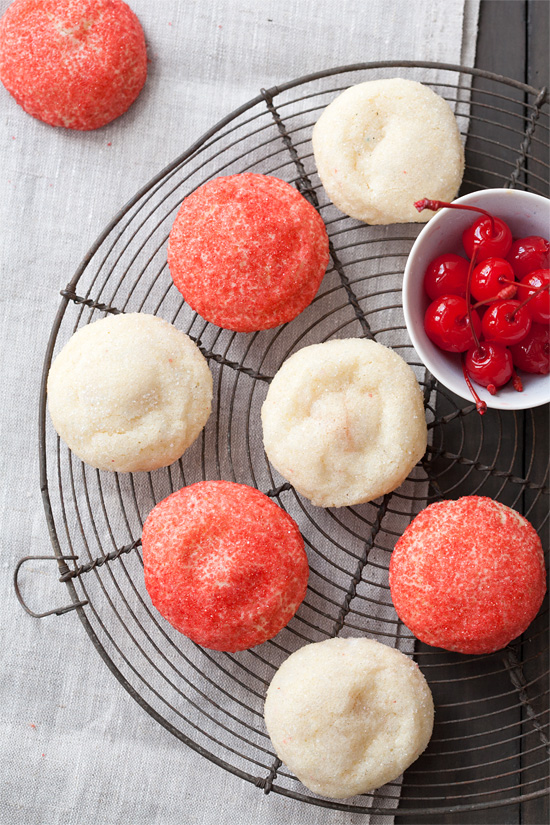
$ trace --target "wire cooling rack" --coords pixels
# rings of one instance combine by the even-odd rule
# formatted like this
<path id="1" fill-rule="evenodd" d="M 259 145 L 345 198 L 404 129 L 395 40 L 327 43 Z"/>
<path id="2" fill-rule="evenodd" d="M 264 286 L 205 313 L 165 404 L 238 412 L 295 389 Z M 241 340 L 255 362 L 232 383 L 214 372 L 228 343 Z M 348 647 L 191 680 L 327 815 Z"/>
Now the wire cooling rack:
<path id="1" fill-rule="evenodd" d="M 546 92 L 482 71 L 444 64 L 383 62 L 327 70 L 265 91 L 225 118 L 139 192 L 106 227 L 63 293 L 45 359 L 40 408 L 41 483 L 53 549 L 72 602 L 51 612 L 76 609 L 96 649 L 119 681 L 147 712 L 198 753 L 262 789 L 316 805 L 355 812 L 395 812 L 406 819 L 457 813 L 465 823 L 466 812 L 535 800 L 546 793 L 548 745 L 548 603 L 522 638 L 496 654 L 472 657 L 449 653 L 417 643 L 392 611 L 386 572 L 393 543 L 411 517 L 432 500 L 470 494 L 489 495 L 525 513 L 547 544 L 547 408 L 515 413 L 491 410 L 481 418 L 472 405 L 452 395 L 426 374 L 406 336 L 401 305 L 401 273 L 420 225 L 366 226 L 342 215 L 328 202 L 316 173 L 310 141 L 312 126 L 325 106 L 348 85 L 380 77 L 405 76 L 428 84 L 451 103 L 466 143 L 467 168 L 461 193 L 487 187 L 520 187 L 548 196 L 548 101 Z M 144 588 L 140 547 L 141 525 L 155 503 L 182 485 L 216 477 L 257 486 L 295 516 L 305 539 L 312 572 L 307 596 L 296 617 L 273 641 L 233 656 L 202 649 L 175 632 L 153 609 Z M 300 498 L 270 467 L 263 452 L 258 412 L 272 374 L 295 349 L 330 338 L 363 335 L 393 347 L 412 365 L 424 387 L 430 442 L 426 455 L 404 486 L 382 500 L 352 508 L 325 511 Z M 342 802 L 313 797 L 275 758 L 262 718 L 264 692 L 276 668 L 294 649 L 336 634 L 366 635 L 414 654 L 434 693 L 436 716 L 433 738 L 425 754 L 398 780 L 377 792 Z M 97 472 L 78 461 L 58 439 L 46 416 L 45 382 L 52 358 L 76 329 L 111 312 L 143 311 L 161 315 L 189 334 L 207 357 L 215 379 L 214 410 L 203 434 L 177 464 L 151 474 L 120 475 Z M 166 263 L 167 237 L 182 198 L 212 176 L 248 171 L 276 175 L 294 184 L 319 208 L 331 238 L 332 262 L 316 300 L 298 319 L 276 330 L 244 335 L 214 328 L 190 310 L 172 284 Z"/>

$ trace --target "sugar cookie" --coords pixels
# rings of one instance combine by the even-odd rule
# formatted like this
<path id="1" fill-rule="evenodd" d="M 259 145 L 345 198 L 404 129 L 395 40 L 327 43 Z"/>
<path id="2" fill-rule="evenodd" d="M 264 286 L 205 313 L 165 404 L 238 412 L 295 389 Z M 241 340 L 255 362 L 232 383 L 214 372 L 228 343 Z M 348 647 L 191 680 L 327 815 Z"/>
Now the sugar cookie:
<path id="1" fill-rule="evenodd" d="M 413 202 L 426 197 L 450 202 L 456 196 L 464 171 L 464 152 L 455 118 L 447 102 L 427 86 L 412 80 L 394 78 L 366 82 L 350 87 L 338 96 L 322 113 L 313 130 L 313 149 L 319 175 L 329 197 L 342 212 L 370 224 L 384 224 L 427 221 L 434 213 L 430 211 L 417 212 Z"/>
<path id="2" fill-rule="evenodd" d="M 206 361 L 195 344 L 183 333 L 161 318 L 141 313 L 109 316 L 79 329 L 55 358 L 49 373 L 47 387 L 49 412 L 56 431 L 79 458 L 96 468 L 124 472 L 147 471 L 168 465 L 180 457 L 202 430 L 210 414 L 212 394 L 212 377 Z"/>
<path id="3" fill-rule="evenodd" d="M 273 637 L 290 621 L 305 595 L 309 570 L 303 540 L 294 520 L 263 493 L 245 485 L 222 481 L 205 481 L 182 489 L 157 504 L 145 522 L 142 539 L 146 587 L 156 608 L 174 627 L 199 644 L 208 648 L 233 652 L 253 647 Z"/>
<path id="4" fill-rule="evenodd" d="M 305 646 L 290 656 L 275 674 L 268 689 L 264 711 L 266 726 L 277 755 L 296 775 L 304 785 L 317 794 L 334 798 L 345 798 L 373 790 L 397 778 L 424 751 L 431 737 L 434 713 L 431 692 L 417 665 L 400 651 L 366 638 L 335 638 Z"/>
<path id="5" fill-rule="evenodd" d="M 328 238 L 323 221 L 315 209 L 294 187 L 274 177 L 257 174 L 239 174 L 210 180 L 184 199 L 170 234 L 168 252 L 169 268 L 175 284 L 191 307 L 205 319 L 221 327 L 242 332 L 272 328 L 292 320 L 311 303 L 321 283 L 328 261 Z"/>
<path id="6" fill-rule="evenodd" d="M 393 490 L 401 484 L 426 450 L 427 432 L 422 393 L 412 370 L 398 354 L 382 345 L 368 339 L 342 339 L 306 347 L 294 354 L 284 363 L 271 382 L 261 413 L 265 451 L 272 464 L 298 491 L 318 506 L 337 507 L 369 501 Z"/>
<path id="7" fill-rule="evenodd" d="M 540 539 L 528 521 L 514 510 L 487 497 L 470 496 L 454 501 L 437 502 L 424 509 L 410 524 L 395 545 L 390 564 L 390 584 L 392 600 L 400 619 L 422 642 L 449 650 L 471 654 L 490 653 L 503 647 L 526 630 L 540 608 L 546 589 L 545 565 Z"/>
<path id="8" fill-rule="evenodd" d="M 29 114 L 51 125 L 80 130 L 90 130 L 103 126 L 125 112 L 137 97 L 146 80 L 147 59 L 144 35 L 137 17 L 123 0 L 14 0 L 0 20 L 0 80 L 15 99 Z"/>

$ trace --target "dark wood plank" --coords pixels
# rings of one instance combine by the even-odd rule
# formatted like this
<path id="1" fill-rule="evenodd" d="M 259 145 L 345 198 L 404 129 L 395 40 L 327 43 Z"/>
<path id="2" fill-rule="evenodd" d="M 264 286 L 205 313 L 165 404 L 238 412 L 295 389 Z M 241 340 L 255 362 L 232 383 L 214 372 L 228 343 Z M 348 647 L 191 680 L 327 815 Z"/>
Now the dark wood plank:
<path id="1" fill-rule="evenodd" d="M 550 37 L 549 29 L 550 7 L 548 0 L 530 0 L 527 4 L 527 65 L 526 82 L 538 88 L 550 86 L 550 65 L 549 61 L 550 53 L 549 43 Z"/>
<path id="2" fill-rule="evenodd" d="M 484 678 L 486 696 L 508 695 L 510 707 L 497 708 L 492 700 L 495 724 L 508 732 L 499 743 L 499 733 L 483 727 L 483 720 L 467 719 L 469 702 L 482 714 L 491 712 L 490 702 L 476 695 L 476 668 L 488 666 L 487 662 L 473 660 L 459 667 L 462 679 L 455 685 L 447 680 L 451 662 L 442 654 L 441 673 L 430 667 L 435 683 L 436 707 L 449 708 L 457 701 L 466 703 L 453 709 L 454 714 L 464 714 L 464 718 L 453 722 L 453 735 L 479 742 L 491 759 L 511 773 L 510 786 L 517 785 L 517 794 L 526 793 L 548 773 L 544 763 L 544 735 L 538 726 L 547 722 L 548 701 L 543 686 L 536 684 L 548 668 L 547 613 L 536 621 L 517 649 L 518 659 L 526 663 L 513 674 L 522 697 L 523 709 L 509 697 L 512 684 L 508 671 L 490 666 Z M 538 87 L 548 84 L 548 14 L 550 6 L 546 0 L 481 0 L 476 67 Z M 467 164 L 473 171 L 462 192 L 481 187 L 503 186 L 507 183 L 513 159 L 522 140 L 522 117 L 531 113 L 523 107 L 527 101 L 521 90 L 505 90 L 506 98 L 494 108 L 490 83 L 476 80 L 467 151 Z M 490 427 L 484 436 L 483 452 L 489 464 L 495 449 L 503 466 L 510 460 L 514 472 L 524 478 L 528 469 L 532 478 L 541 483 L 544 478 L 548 461 L 548 407 L 516 416 L 518 454 L 514 454 Z M 471 754 L 471 776 L 468 760 L 458 754 L 454 761 L 444 754 L 446 744 L 436 736 L 431 755 L 420 759 L 405 775 L 402 808 L 429 807 L 422 799 L 430 794 L 430 764 L 437 768 L 437 750 L 441 750 L 450 785 L 462 781 L 465 794 L 471 793 L 474 802 L 476 786 L 474 765 L 480 760 Z M 548 820 L 548 799 L 544 797 L 520 804 L 434 816 L 418 816 L 418 822 L 442 825 L 514 825 L 521 822 L 537 825 Z M 516 492 L 509 486 L 499 492 L 499 499 L 519 509 L 524 505 L 535 523 L 543 524 L 548 502 L 531 494 L 518 501 L 507 499 Z M 444 437 L 446 449 L 460 451 L 461 431 L 447 428 Z M 530 148 L 532 173 L 541 173 L 537 162 L 547 150 L 534 143 Z M 452 497 L 470 493 L 471 478 L 461 487 L 458 467 Z M 517 183 L 531 185 L 529 161 Z M 531 447 L 533 428 L 537 434 L 537 448 L 533 462 Z M 525 736 L 525 747 L 532 752 L 520 755 L 520 736 Z M 426 651 L 420 644 L 417 655 L 422 666 Z M 495 495 L 488 482 L 480 493 Z M 492 779 L 497 800 L 500 777 Z M 441 399 L 437 414 L 449 413 Z M 502 130 L 511 123 L 520 135 Z M 411 818 L 397 816 L 396 823 L 407 822 Z M 526 465 L 526 450 L 529 454 L 530 466 Z M 521 691 L 522 681 L 529 686 Z M 547 536 L 542 537 L 548 548 Z"/>
<path id="3" fill-rule="evenodd" d="M 544 761 L 547 757 L 548 745 L 547 729 L 549 712 L 548 697 L 533 688 L 526 688 L 524 695 L 526 702 L 524 713 L 524 733 L 530 746 L 522 756 L 522 780 L 526 783 L 526 787 L 548 776 L 548 763 Z M 526 82 L 538 88 L 550 86 L 549 52 L 549 29 L 550 3 L 532 1 L 528 3 L 527 20 L 527 51 Z M 549 663 L 547 612 L 536 620 L 524 636 L 521 653 L 524 662 L 522 678 L 527 685 L 540 683 L 541 673 L 548 673 Z M 533 472 L 542 479 L 548 466 L 550 424 L 548 406 L 533 411 L 531 420 L 527 421 L 526 439 L 535 431 L 540 442 L 534 451 Z M 550 821 L 550 801 L 549 796 L 527 801 L 521 805 L 522 823 L 545 823 Z M 534 141 L 529 152 L 532 158 L 527 164 L 527 184 L 530 184 L 530 172 L 540 173 L 541 163 L 548 163 L 548 152 L 546 147 Z M 548 513 L 548 501 L 543 498 L 533 502 L 532 512 L 534 519 L 543 519 Z M 550 531 L 548 521 L 540 535 L 546 550 L 550 545 Z M 548 612 L 548 595 L 544 608 Z"/>
<path id="4" fill-rule="evenodd" d="M 478 37 L 476 51 L 476 67 L 525 82 L 527 0 L 481 0 L 480 8 Z"/>
<path id="5" fill-rule="evenodd" d="M 526 786 L 548 776 L 548 764 L 544 761 L 547 756 L 548 737 L 543 728 L 548 725 L 548 696 L 541 696 L 542 691 L 527 689 L 525 695 L 527 702 L 524 713 L 524 731 L 530 746 L 522 757 L 522 779 Z M 550 4 L 545 0 L 530 0 L 527 4 L 526 70 L 525 81 L 536 88 L 550 87 L 549 47 L 550 37 Z M 538 618 L 525 635 L 521 652 L 524 663 L 522 677 L 528 685 L 540 681 L 540 673 L 548 673 L 549 661 L 547 615 Z M 550 431 L 548 406 L 533 411 L 534 428 L 541 440 L 535 452 L 533 472 L 542 479 L 548 468 L 549 443 L 548 435 Z M 522 803 L 521 807 L 522 823 L 545 823 L 550 821 L 550 800 L 547 796 Z M 534 160 L 527 163 L 527 182 L 529 185 L 530 169 L 536 174 L 542 169 L 539 162 L 548 163 L 548 149 L 534 140 L 530 150 Z M 544 517 L 548 509 L 548 502 L 542 499 L 534 503 L 533 514 L 535 518 Z M 541 536 L 544 546 L 548 549 L 550 542 L 548 522 Z M 548 595 L 544 609 L 548 610 Z"/>

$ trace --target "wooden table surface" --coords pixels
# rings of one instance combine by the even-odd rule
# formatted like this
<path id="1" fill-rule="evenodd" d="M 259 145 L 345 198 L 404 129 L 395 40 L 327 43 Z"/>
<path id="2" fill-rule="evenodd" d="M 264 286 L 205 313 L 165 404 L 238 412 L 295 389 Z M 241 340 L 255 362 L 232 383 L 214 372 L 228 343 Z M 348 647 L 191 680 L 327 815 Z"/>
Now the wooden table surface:
<path id="1" fill-rule="evenodd" d="M 492 72 L 521 82 L 539 89 L 550 86 L 549 55 L 549 20 L 550 2 L 546 0 L 481 0 L 476 62 L 476 68 Z M 439 825 L 526 825 L 541 825 L 550 821 L 548 796 L 534 799 L 511 805 L 435 816 L 420 816 L 411 820 L 411 814 L 396 817 L 396 823 L 433 823 Z M 533 756 L 529 753 L 519 753 L 520 748 L 513 736 L 489 751 L 497 767 L 494 772 L 502 772 L 504 764 L 510 777 L 510 784 L 517 780 L 519 796 L 521 785 L 528 792 L 529 782 L 548 774 L 547 765 L 541 765 L 541 743 Z M 543 478 L 548 464 L 549 411 L 547 405 L 533 412 L 539 443 L 537 453 L 538 467 L 534 468 L 538 478 Z M 536 660 L 540 669 L 543 660 L 543 668 L 548 669 L 548 637 L 544 632 L 538 634 L 537 648 L 523 653 L 525 661 Z M 475 777 L 471 776 L 468 783 L 467 765 L 458 758 L 456 772 L 448 771 L 449 782 L 463 783 L 466 795 L 469 788 L 475 788 Z M 423 789 L 407 782 L 406 773 L 401 809 L 414 807 L 414 797 L 421 798 Z M 470 688 L 467 680 L 460 685 L 450 685 L 444 699 L 452 704 L 458 690 L 467 692 Z M 511 690 L 505 684 L 508 675 L 504 672 L 499 675 L 500 680 L 489 693 L 497 697 L 499 690 Z M 509 709 L 510 718 L 505 720 L 512 730 L 516 730 L 518 709 Z M 504 185 L 505 181 L 495 184 L 494 177 L 489 176 L 480 184 L 489 186 Z M 519 181 L 529 186 L 529 164 Z M 487 733 L 480 733 L 478 740 L 480 748 L 487 745 Z M 527 439 L 528 425 L 520 413 L 519 420 L 524 429 L 523 439 Z M 541 709 L 543 716 L 548 710 L 547 693 L 542 689 L 545 705 Z M 537 151 L 545 153 L 544 162 L 548 162 L 547 151 L 539 147 Z M 548 535 L 542 537 L 544 546 L 548 549 Z M 495 778 L 495 792 L 498 792 L 499 777 Z M 495 678 L 495 674 L 487 674 L 487 679 Z M 492 128 L 484 124 L 484 130 Z M 541 501 L 541 507 L 549 506 Z M 472 702 L 477 701 L 472 693 Z M 462 494 L 470 492 L 465 488 Z"/>

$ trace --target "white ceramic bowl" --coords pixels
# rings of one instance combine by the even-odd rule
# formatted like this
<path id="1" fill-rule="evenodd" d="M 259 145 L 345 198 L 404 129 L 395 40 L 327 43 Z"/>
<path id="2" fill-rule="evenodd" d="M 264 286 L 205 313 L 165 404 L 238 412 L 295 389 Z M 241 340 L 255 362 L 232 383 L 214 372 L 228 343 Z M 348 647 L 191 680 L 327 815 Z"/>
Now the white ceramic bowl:
<path id="1" fill-rule="evenodd" d="M 465 210 L 442 209 L 427 223 L 418 236 L 410 252 L 405 269 L 403 285 L 403 304 L 405 320 L 411 340 L 421 360 L 442 385 L 464 399 L 473 400 L 463 375 L 460 355 L 443 352 L 433 344 L 424 331 L 423 318 L 430 301 L 423 288 L 424 273 L 429 263 L 436 257 L 446 252 L 453 252 L 464 255 L 462 244 L 462 233 L 476 218 L 475 213 Z M 505 221 L 509 225 L 514 239 L 536 234 L 550 240 L 550 199 L 524 191 L 508 189 L 488 189 L 466 195 L 453 202 L 479 206 Z M 514 410 L 532 408 L 550 401 L 550 376 L 533 375 L 521 372 L 524 391 L 520 393 L 513 389 L 511 383 L 497 390 L 497 394 L 493 396 L 484 388 L 474 383 L 474 387 L 483 401 L 491 408 Z"/>

